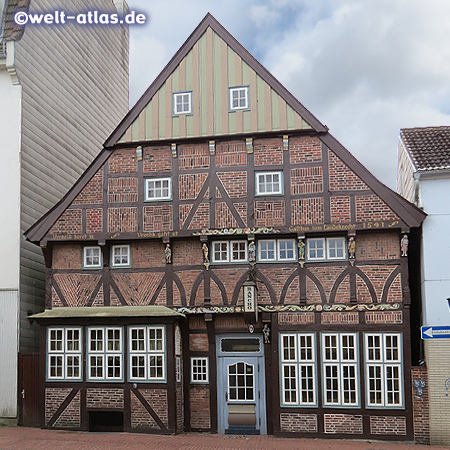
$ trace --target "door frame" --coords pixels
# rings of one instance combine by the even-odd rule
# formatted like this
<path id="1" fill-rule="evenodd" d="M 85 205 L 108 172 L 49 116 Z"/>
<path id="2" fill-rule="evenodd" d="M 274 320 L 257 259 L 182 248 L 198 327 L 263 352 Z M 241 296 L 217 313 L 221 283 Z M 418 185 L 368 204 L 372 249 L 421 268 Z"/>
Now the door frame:
<path id="1" fill-rule="evenodd" d="M 267 434 L 266 394 L 265 375 L 264 341 L 262 334 L 250 334 L 226 334 L 216 335 L 217 380 L 217 413 L 218 433 L 221 434 L 225 433 L 228 410 L 228 403 L 225 399 L 225 393 L 227 386 L 227 359 L 230 363 L 240 361 L 254 364 L 256 359 L 255 370 L 255 402 L 257 406 L 257 417 L 259 417 L 260 423 L 256 425 L 260 435 Z M 259 352 L 223 352 L 221 349 L 221 339 L 231 339 L 254 338 L 259 339 Z"/>

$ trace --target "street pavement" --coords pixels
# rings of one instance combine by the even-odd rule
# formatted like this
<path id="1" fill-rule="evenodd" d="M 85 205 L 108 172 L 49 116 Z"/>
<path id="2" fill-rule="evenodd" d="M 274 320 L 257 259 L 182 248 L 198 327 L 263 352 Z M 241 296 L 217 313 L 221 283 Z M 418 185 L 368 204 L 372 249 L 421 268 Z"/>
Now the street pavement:
<path id="1" fill-rule="evenodd" d="M 36 428 L 14 427 L 0 427 L 0 450 L 114 450 L 118 449 L 139 450 L 226 450 L 238 449 L 271 450 L 396 450 L 439 450 L 448 449 L 448 447 L 418 445 L 384 441 L 361 441 L 276 438 L 272 436 L 230 436 L 211 434 L 192 433 L 174 436 L 167 436 L 129 433 L 95 433 L 47 430 L 43 430 Z"/>

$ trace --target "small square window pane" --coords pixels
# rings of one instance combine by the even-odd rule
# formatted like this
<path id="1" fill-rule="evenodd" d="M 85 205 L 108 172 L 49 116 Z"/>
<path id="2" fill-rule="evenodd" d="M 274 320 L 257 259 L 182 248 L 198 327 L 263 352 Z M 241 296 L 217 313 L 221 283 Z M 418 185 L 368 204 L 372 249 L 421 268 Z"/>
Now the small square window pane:
<path id="1" fill-rule="evenodd" d="M 343 238 L 329 238 L 328 240 L 327 238 L 328 252 L 328 258 L 331 259 L 343 259 L 345 256 L 345 239 Z"/>
<path id="2" fill-rule="evenodd" d="M 325 240 L 323 239 L 308 239 L 308 259 L 315 260 L 320 259 L 324 259 L 325 257 L 324 246 L 325 248 Z"/>
<path id="3" fill-rule="evenodd" d="M 263 261 L 271 261 L 275 260 L 275 241 L 269 240 L 265 241 L 259 241 L 258 246 L 259 244 L 260 254 L 260 260 Z"/>

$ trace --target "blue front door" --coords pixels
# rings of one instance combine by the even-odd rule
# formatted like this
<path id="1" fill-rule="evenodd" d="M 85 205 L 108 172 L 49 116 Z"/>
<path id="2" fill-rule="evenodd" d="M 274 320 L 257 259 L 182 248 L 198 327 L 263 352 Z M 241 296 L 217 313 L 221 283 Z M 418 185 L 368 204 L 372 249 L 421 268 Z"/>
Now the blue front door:
<path id="1" fill-rule="evenodd" d="M 262 337 L 253 335 L 247 336 L 217 336 L 218 404 L 218 433 L 233 434 L 266 434 L 265 393 L 264 360 Z"/>

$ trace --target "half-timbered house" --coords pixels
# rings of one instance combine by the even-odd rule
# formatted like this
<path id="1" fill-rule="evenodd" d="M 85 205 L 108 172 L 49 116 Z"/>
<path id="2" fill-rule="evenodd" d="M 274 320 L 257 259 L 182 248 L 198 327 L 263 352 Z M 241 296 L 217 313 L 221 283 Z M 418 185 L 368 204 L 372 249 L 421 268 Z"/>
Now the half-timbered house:
<path id="1" fill-rule="evenodd" d="M 89 430 L 112 429 L 166 433 L 189 431 L 368 438 L 413 439 L 407 240 L 409 229 L 420 226 L 425 214 L 374 178 L 350 153 L 329 134 L 328 129 L 301 104 L 212 17 L 208 14 L 109 138 L 103 150 L 63 200 L 26 233 L 27 238 L 42 247 L 47 263 L 47 310 L 33 317 L 41 324 L 42 427 Z"/>

